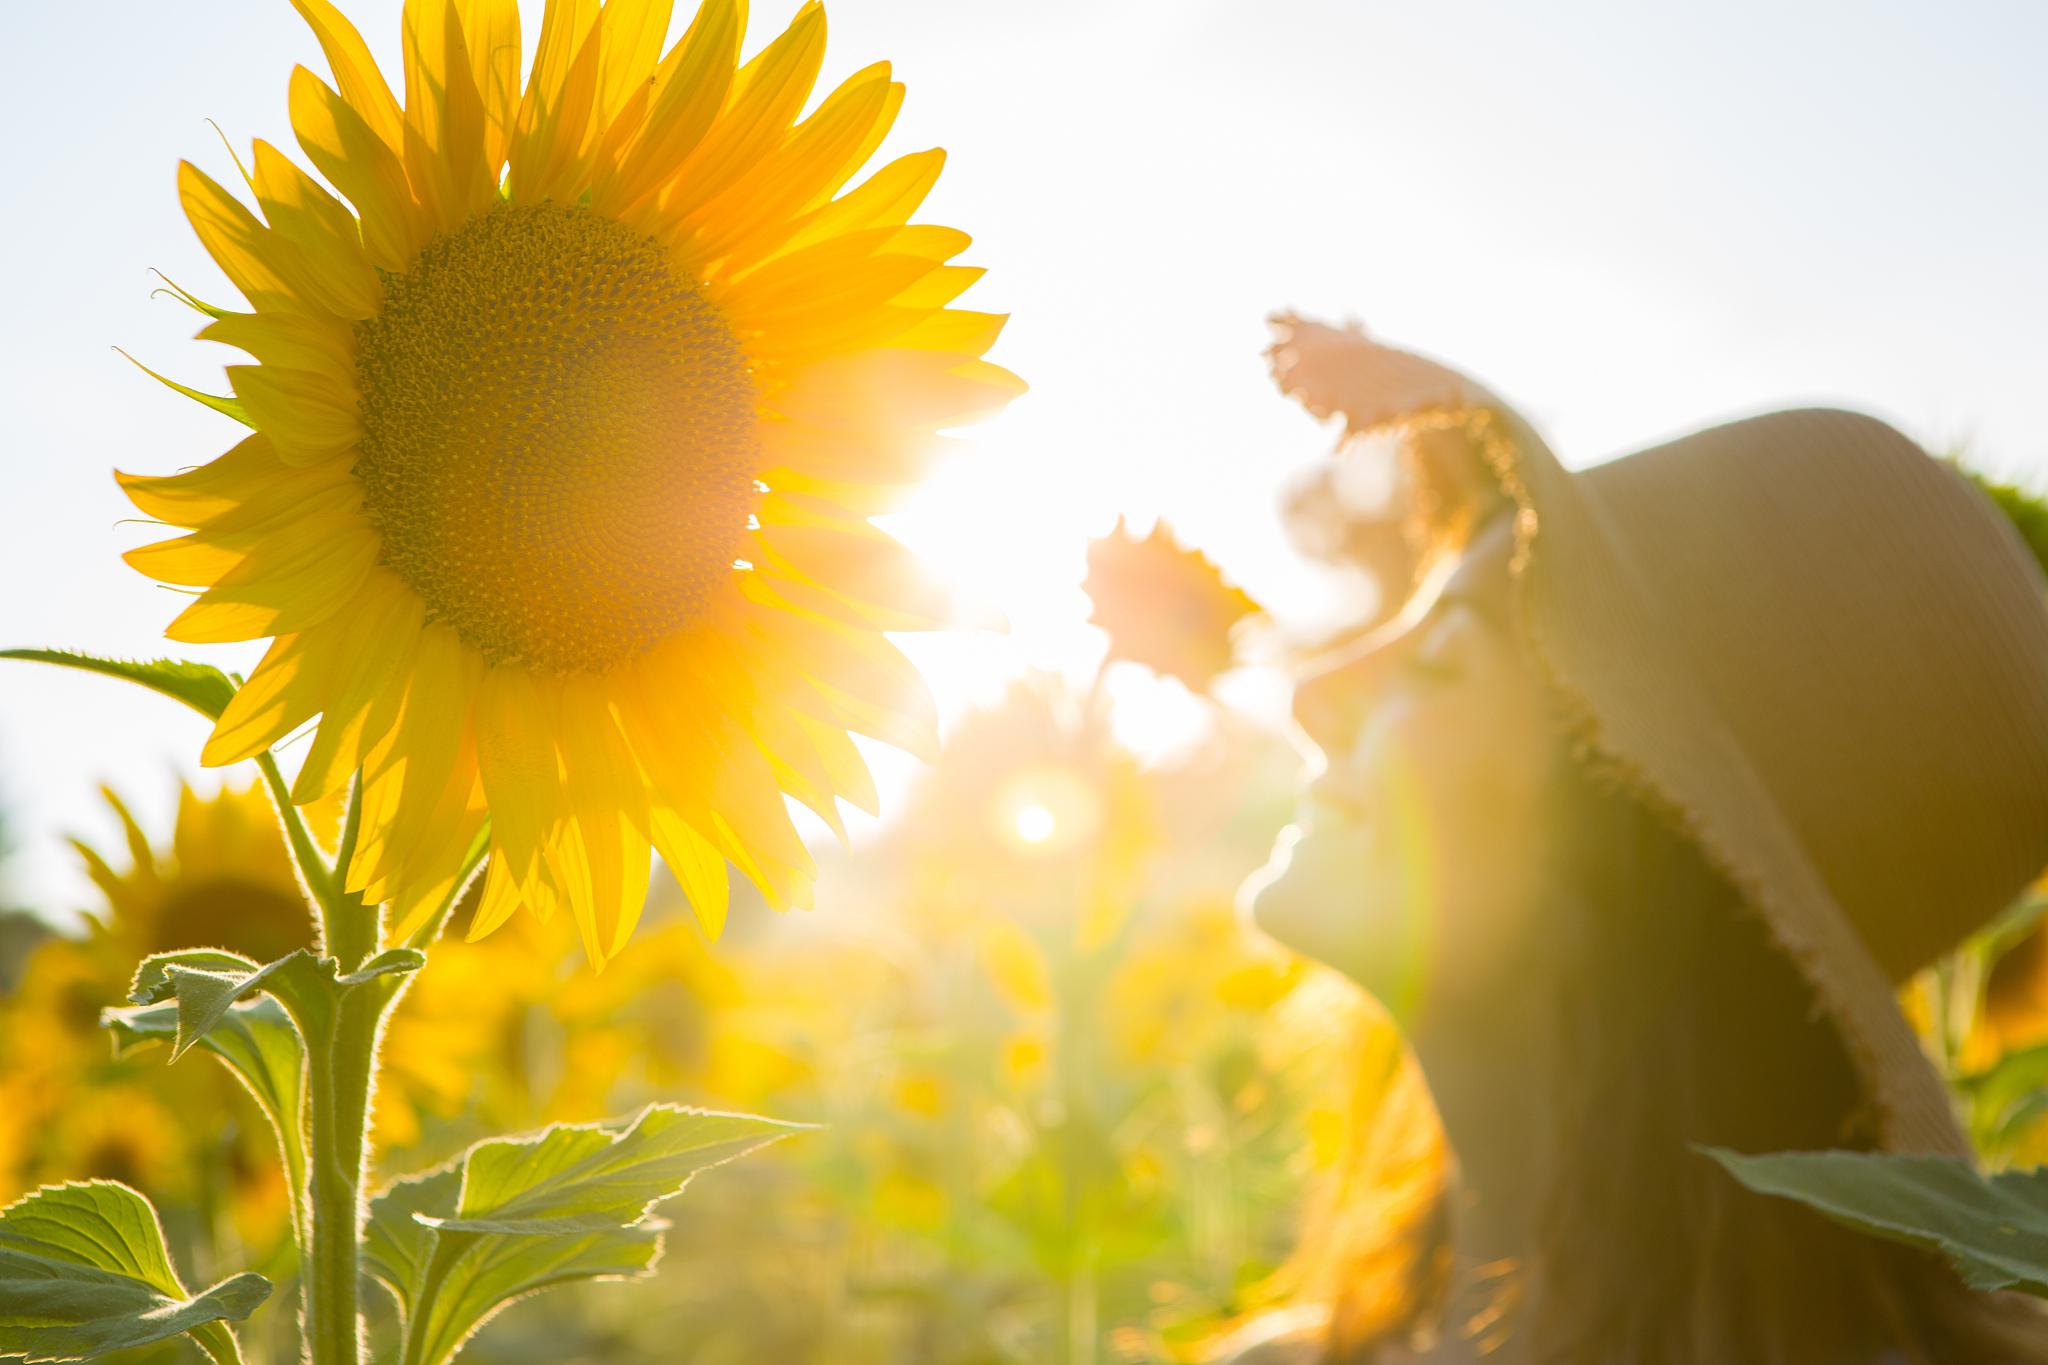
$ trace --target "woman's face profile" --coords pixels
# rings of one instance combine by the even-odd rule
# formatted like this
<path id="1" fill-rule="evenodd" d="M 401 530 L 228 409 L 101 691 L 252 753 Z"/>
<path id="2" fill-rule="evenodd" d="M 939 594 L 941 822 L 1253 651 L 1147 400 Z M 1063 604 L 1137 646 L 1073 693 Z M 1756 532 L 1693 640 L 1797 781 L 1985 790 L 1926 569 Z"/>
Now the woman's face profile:
<path id="1" fill-rule="evenodd" d="M 1483 995 L 1514 966 L 1527 939 L 1538 849 L 1538 805 L 1558 749 L 1544 689 L 1509 617 L 1505 547 L 1493 536 L 1470 552 L 1426 613 L 1372 636 L 1298 683 L 1293 709 L 1300 729 L 1321 758 L 1290 827 L 1280 835 L 1272 861 L 1248 888 L 1253 917 L 1268 934 L 1348 974 L 1414 1025 Z"/>

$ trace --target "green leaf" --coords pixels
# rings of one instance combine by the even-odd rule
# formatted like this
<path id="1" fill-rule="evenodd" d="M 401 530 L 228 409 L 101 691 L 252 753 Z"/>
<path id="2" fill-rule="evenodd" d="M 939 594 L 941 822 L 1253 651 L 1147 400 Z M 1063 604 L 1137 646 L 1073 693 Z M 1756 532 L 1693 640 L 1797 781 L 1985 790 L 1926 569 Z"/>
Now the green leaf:
<path id="1" fill-rule="evenodd" d="M 210 665 L 178 660 L 130 661 L 104 658 L 65 650 L 23 648 L 0 650 L 0 658 L 43 662 L 125 679 L 185 703 L 210 719 L 218 720 L 237 690 L 234 682 L 220 670 Z"/>
<path id="2" fill-rule="evenodd" d="M 253 970 L 214 970 L 179 961 L 162 964 L 160 971 L 164 983 L 160 995 L 176 1003 L 177 1031 L 170 1060 L 175 1061 L 222 1020 L 235 1003 L 255 990 L 268 990 L 289 1005 L 323 983 L 320 968 L 325 965 L 325 981 L 334 980 L 334 963 L 301 949 Z M 159 959 L 150 959 L 137 974 L 139 979 Z"/>
<path id="3" fill-rule="evenodd" d="M 462 1176 L 461 1157 L 452 1162 L 423 1173 L 396 1180 L 372 1201 L 363 1239 L 364 1268 L 391 1291 L 403 1316 L 410 1322 L 419 1304 L 422 1286 L 438 1235 L 415 1215 L 451 1215 L 458 1201 Z"/>
<path id="4" fill-rule="evenodd" d="M 138 967 L 131 997 L 139 1006 L 175 1002 L 177 1027 L 170 1060 L 176 1061 L 215 1027 L 238 1001 L 259 990 L 276 997 L 302 1028 L 329 1020 L 342 994 L 387 976 L 409 973 L 425 965 L 425 954 L 413 949 L 399 948 L 382 953 L 355 972 L 339 976 L 337 962 L 303 948 L 262 966 L 236 955 L 209 949 L 189 950 L 151 956 Z"/>
<path id="5" fill-rule="evenodd" d="M 131 983 L 129 998 L 138 1005 L 152 1005 L 171 999 L 175 994 L 175 986 L 170 976 L 171 968 L 183 968 L 223 974 L 249 973 L 258 970 L 259 964 L 241 955 L 214 949 L 186 949 L 147 956 L 137 967 Z"/>
<path id="6" fill-rule="evenodd" d="M 663 1105 L 646 1108 L 624 1128 L 602 1125 L 558 1125 L 529 1138 L 484 1141 L 468 1152 L 456 1216 L 435 1221 L 434 1226 L 464 1232 L 534 1234 L 572 1232 L 635 1223 L 659 1201 L 676 1195 L 695 1172 L 735 1158 L 803 1127 L 745 1115 L 707 1112 Z"/>
<path id="7" fill-rule="evenodd" d="M 217 1057 L 234 1072 L 270 1122 L 277 1139 L 294 1206 L 303 1187 L 306 1167 L 300 1116 L 304 1086 L 304 1054 L 299 1037 L 283 1007 L 273 999 L 263 998 L 235 1004 L 196 1044 Z M 179 1018 L 175 1001 L 156 1005 L 103 1010 L 101 1023 L 113 1036 L 116 1056 L 125 1056 L 150 1045 L 175 1043 Z"/>
<path id="8" fill-rule="evenodd" d="M 1937 1250 L 1947 1255 L 1970 1288 L 1987 1291 L 2019 1289 L 2048 1298 L 2048 1169 L 2017 1171 L 1986 1177 L 1960 1158 L 1832 1152 L 1746 1156 L 1723 1150 L 1706 1150 L 1751 1190 L 1799 1201 L 1844 1224 L 1879 1237 Z"/>
<path id="9" fill-rule="evenodd" d="M 802 1127 L 743 1115 L 717 1114 L 664 1105 L 650 1107 L 626 1123 L 556 1126 L 531 1137 L 485 1141 L 448 1166 L 396 1182 L 373 1202 L 365 1243 L 365 1267 L 390 1289 L 408 1323 L 406 1365 L 437 1365 L 451 1358 L 483 1323 L 511 1300 L 568 1280 L 635 1276 L 647 1273 L 660 1255 L 663 1225 L 647 1216 L 653 1205 L 678 1193 L 696 1172 L 752 1151 Z"/>
<path id="10" fill-rule="evenodd" d="M 40 1189 L 0 1212 L 0 1357 L 46 1362 L 83 1360 L 189 1333 L 219 1362 L 240 1359 L 224 1322 L 243 1320 L 270 1294 L 270 1282 L 255 1274 L 236 1275 L 196 1296 L 188 1295 L 171 1265 L 155 1211 L 141 1195 L 124 1185 L 98 1181 Z"/>

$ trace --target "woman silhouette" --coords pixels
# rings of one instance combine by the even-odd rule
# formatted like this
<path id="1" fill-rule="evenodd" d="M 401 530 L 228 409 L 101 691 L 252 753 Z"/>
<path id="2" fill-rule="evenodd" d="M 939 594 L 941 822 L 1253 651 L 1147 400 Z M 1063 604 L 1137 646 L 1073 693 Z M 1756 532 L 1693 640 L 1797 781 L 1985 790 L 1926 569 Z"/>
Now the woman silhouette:
<path id="1" fill-rule="evenodd" d="M 1400 1313 L 1367 1312 L 1343 1290 L 1307 1324 L 1241 1348 L 1238 1361 L 1492 1361 L 1523 1365 L 2015 1365 L 2048 1360 L 2048 1324 L 2027 1305 L 1971 1293 L 1935 1258 L 1843 1231 L 1794 1205 L 1745 1192 L 1698 1148 L 1965 1151 L 1941 1083 L 1895 1005 L 1895 984 L 1996 914 L 2048 861 L 2048 585 L 2008 525 L 1962 478 L 1877 420 L 1838 411 L 1790 411 L 1718 428 L 1584 472 L 1566 472 L 1525 421 L 1468 377 L 1348 331 L 1283 318 L 1273 360 L 1282 389 L 1359 433 L 1384 429 L 1399 444 L 1420 552 L 1414 592 L 1389 620 L 1324 657 L 1296 692 L 1297 721 L 1325 759 L 1295 825 L 1247 897 L 1266 931 L 1358 979 L 1403 1018 L 1456 1162 Z"/>

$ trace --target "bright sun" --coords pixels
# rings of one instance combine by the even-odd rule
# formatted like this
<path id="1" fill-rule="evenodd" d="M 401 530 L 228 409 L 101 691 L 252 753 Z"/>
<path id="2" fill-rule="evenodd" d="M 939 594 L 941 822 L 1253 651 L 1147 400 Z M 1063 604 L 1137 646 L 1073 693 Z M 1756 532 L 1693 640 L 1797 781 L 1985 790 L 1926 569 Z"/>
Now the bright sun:
<path id="1" fill-rule="evenodd" d="M 1014 826 L 1018 838 L 1028 844 L 1040 844 L 1050 838 L 1056 830 L 1057 821 L 1053 812 L 1043 804 L 1034 803 L 1023 806 L 1015 813 Z"/>

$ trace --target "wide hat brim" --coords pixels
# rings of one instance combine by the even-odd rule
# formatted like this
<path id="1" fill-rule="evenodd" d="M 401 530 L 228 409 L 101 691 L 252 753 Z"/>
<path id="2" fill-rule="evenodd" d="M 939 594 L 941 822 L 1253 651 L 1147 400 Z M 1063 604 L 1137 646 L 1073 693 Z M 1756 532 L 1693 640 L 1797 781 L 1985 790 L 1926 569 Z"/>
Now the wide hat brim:
<path id="1" fill-rule="evenodd" d="M 1356 429 L 1446 409 L 1490 409 L 1499 416 L 1498 474 L 1514 505 L 1518 615 L 1583 749 L 1694 842 L 1808 980 L 1858 1070 L 1886 1150 L 1967 1153 L 1948 1093 L 1896 1003 L 1897 983 L 1996 916 L 2048 862 L 2048 584 L 2006 520 L 1954 470 L 1875 418 L 1830 409 L 1783 412 L 1719 427 L 1581 471 L 1568 470 L 1527 422 L 1481 386 L 1434 361 L 1360 340 L 1345 409 Z"/>

